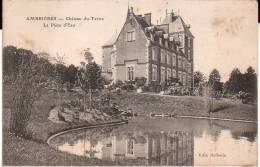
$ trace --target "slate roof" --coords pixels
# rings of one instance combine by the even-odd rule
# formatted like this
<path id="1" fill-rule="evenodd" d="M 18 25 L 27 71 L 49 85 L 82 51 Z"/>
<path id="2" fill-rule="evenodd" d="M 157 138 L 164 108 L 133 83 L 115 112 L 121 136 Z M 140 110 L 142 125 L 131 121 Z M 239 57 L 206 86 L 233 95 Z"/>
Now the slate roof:
<path id="1" fill-rule="evenodd" d="M 149 25 L 144 19 L 144 18 L 134 15 L 137 21 L 144 30 L 146 27 L 149 27 Z"/>
<path id="2" fill-rule="evenodd" d="M 163 34 L 164 33 L 168 33 L 169 30 L 162 27 L 164 25 L 171 24 L 171 29 L 173 29 L 173 32 L 177 32 L 184 31 L 190 35 L 190 36 L 194 37 L 190 31 L 188 27 L 181 17 L 182 16 L 177 16 L 177 15 L 172 17 L 172 21 L 169 23 L 166 22 L 166 18 L 163 22 L 165 24 L 159 25 L 155 25 L 157 26 L 151 25 L 149 25 L 142 16 L 138 15 L 136 15 L 133 13 L 134 18 L 135 18 L 141 27 L 144 31 L 146 36 L 149 38 L 150 38 L 151 32 L 155 35 L 155 39 L 159 39 L 157 37 L 162 35 L 157 35 L 162 33 L 160 32 L 161 30 Z M 118 37 L 119 33 L 115 33 L 103 46 L 112 46 L 116 41 Z M 152 31 L 146 31 L 144 30 L 148 27 L 153 27 Z"/>

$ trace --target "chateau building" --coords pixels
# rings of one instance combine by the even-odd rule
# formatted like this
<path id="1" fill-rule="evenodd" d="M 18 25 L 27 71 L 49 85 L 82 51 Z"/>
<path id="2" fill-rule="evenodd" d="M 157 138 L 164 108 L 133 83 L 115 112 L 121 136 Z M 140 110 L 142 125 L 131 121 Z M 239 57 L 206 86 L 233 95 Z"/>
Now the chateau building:
<path id="1" fill-rule="evenodd" d="M 115 36 L 102 46 L 103 52 L 103 73 L 107 74 L 115 81 L 121 80 L 122 81 L 128 81 L 135 80 L 136 77 L 145 77 L 147 84 L 161 84 L 171 78 L 175 78 L 185 86 L 192 87 L 193 79 L 193 43 L 194 37 L 190 31 L 190 26 L 186 24 L 181 17 L 173 12 L 166 12 L 165 18 L 161 23 L 156 25 L 151 23 L 151 13 L 147 13 L 143 15 L 135 15 L 132 6 L 128 11 L 126 20 L 119 34 Z"/>

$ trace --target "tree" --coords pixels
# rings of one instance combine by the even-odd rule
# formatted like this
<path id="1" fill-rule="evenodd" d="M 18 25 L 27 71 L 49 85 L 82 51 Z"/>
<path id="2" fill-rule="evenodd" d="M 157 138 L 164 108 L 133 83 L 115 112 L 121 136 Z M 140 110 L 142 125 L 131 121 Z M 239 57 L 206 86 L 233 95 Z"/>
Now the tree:
<path id="1" fill-rule="evenodd" d="M 194 85 L 195 87 L 199 87 L 200 85 L 200 84 L 204 83 L 206 79 L 203 73 L 199 71 L 194 72 L 194 76 L 193 74 L 194 78 Z"/>
<path id="2" fill-rule="evenodd" d="M 91 63 L 94 59 L 92 53 L 91 53 L 89 48 L 88 47 L 85 51 L 84 49 L 84 57 L 86 61 L 86 63 Z"/>
<path id="3" fill-rule="evenodd" d="M 212 85 L 216 82 L 219 82 L 221 78 L 221 77 L 218 70 L 217 69 L 213 69 L 211 73 L 210 72 L 209 80 L 210 81 L 208 81 L 210 85 Z"/>
<path id="4" fill-rule="evenodd" d="M 85 68 L 81 68 L 79 71 L 80 74 L 78 75 L 81 87 L 84 90 L 85 94 L 89 93 L 89 103 L 90 111 L 92 108 L 92 96 L 93 90 L 98 89 L 100 89 L 102 86 L 102 84 L 101 69 L 95 62 L 91 62 L 87 64 L 86 64 Z"/>
<path id="5" fill-rule="evenodd" d="M 15 61 L 19 61 L 17 68 L 18 69 L 17 74 L 12 85 L 12 101 L 11 108 L 10 129 L 11 133 L 13 133 L 18 136 L 23 136 L 27 135 L 26 130 L 27 125 L 31 115 L 33 103 L 40 94 L 42 76 L 46 75 L 45 72 L 45 64 L 40 61 L 38 57 L 32 51 L 24 49 L 18 49 L 15 51 L 17 55 L 18 53 L 20 59 Z"/>
<path id="6" fill-rule="evenodd" d="M 74 84 L 76 80 L 77 71 L 78 71 L 76 67 L 72 64 L 67 68 L 66 72 L 65 81 L 70 82 L 72 84 Z"/>
<path id="7" fill-rule="evenodd" d="M 147 79 L 144 77 L 136 77 L 135 80 L 136 85 L 138 88 L 144 86 L 146 82 Z"/>
<path id="8" fill-rule="evenodd" d="M 244 91 L 248 93 L 251 93 L 256 96 L 257 94 L 257 76 L 254 69 L 250 66 L 247 70 L 246 73 L 243 74 L 243 81 L 242 86 Z"/>
<path id="9" fill-rule="evenodd" d="M 226 91 L 233 94 L 233 93 L 237 93 L 242 90 L 242 85 L 241 85 L 243 81 L 243 77 L 242 74 L 238 68 L 234 68 L 231 73 L 229 79 L 225 84 L 225 91 Z"/>
<path id="10" fill-rule="evenodd" d="M 18 64 L 16 62 L 17 58 L 19 55 L 17 53 L 17 48 L 13 46 L 7 46 L 3 48 L 3 75 L 5 76 L 9 76 L 13 75 L 18 71 L 17 66 L 18 68 Z"/>
<path id="11" fill-rule="evenodd" d="M 85 50 L 85 54 L 84 55 L 87 63 L 81 63 L 81 67 L 78 72 L 78 78 L 80 85 L 84 92 L 84 112 L 86 108 L 85 104 L 86 94 L 89 93 L 89 103 L 90 111 L 92 108 L 92 96 L 93 90 L 97 89 L 101 89 L 103 85 L 103 79 L 101 76 L 101 67 L 99 66 L 94 62 L 92 62 L 93 60 L 92 54 L 89 49 Z"/>

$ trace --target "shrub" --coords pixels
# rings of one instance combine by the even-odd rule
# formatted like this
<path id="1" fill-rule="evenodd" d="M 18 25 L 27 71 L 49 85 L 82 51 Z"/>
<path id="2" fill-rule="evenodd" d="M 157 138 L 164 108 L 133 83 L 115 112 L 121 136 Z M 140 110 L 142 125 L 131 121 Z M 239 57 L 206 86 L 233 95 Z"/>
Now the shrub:
<path id="1" fill-rule="evenodd" d="M 146 82 L 147 79 L 144 77 L 136 77 L 135 80 L 136 85 L 138 88 L 144 86 Z"/>
<path id="2" fill-rule="evenodd" d="M 134 86 L 131 84 L 126 83 L 122 85 L 121 88 L 123 90 L 134 90 Z"/>
<path id="3" fill-rule="evenodd" d="M 124 83 L 120 80 L 116 81 L 117 82 L 113 85 L 116 87 L 121 87 Z"/>
<path id="4" fill-rule="evenodd" d="M 143 86 L 142 89 L 144 92 L 148 92 L 149 90 L 149 86 Z"/>

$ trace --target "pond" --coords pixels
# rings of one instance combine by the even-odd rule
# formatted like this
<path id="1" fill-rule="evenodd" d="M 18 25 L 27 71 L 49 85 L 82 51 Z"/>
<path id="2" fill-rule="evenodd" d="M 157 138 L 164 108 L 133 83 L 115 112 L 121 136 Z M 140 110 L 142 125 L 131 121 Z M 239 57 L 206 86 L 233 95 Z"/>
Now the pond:
<path id="1" fill-rule="evenodd" d="M 50 146 L 58 150 L 71 154 L 104 160 L 118 162 L 123 165 L 201 165 L 255 165 L 257 162 L 257 124 L 253 123 L 247 123 L 211 120 L 199 119 L 177 118 L 153 118 L 135 117 L 128 124 L 83 130 L 76 130 L 53 138 L 50 142 Z"/>

